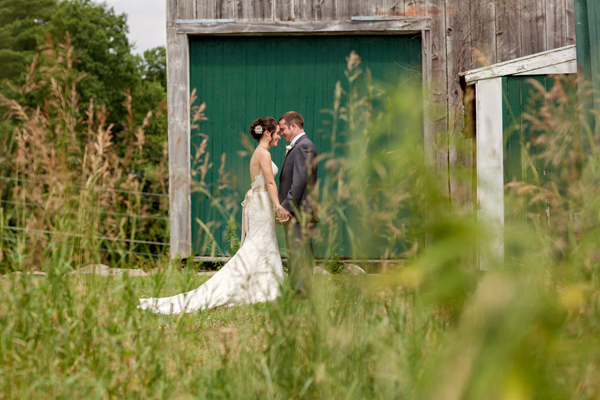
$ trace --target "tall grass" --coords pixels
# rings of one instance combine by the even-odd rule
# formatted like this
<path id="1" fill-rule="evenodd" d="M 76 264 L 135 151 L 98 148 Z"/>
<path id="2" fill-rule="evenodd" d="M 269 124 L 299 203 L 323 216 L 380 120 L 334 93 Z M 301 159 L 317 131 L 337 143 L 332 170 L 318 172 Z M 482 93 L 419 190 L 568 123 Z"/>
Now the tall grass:
<path id="1" fill-rule="evenodd" d="M 24 206 L 29 192 L 21 189 L 15 199 L 23 202 L 9 222 L 32 226 L 41 221 L 71 232 L 85 232 L 76 239 L 56 236 L 40 249 L 21 238 L 3 253 L 6 260 L 22 269 L 32 264 L 49 273 L 42 279 L 29 274 L 11 275 L 0 281 L 0 396 L 7 398 L 310 398 L 453 399 L 596 398 L 600 393 L 599 323 L 598 188 L 598 136 L 579 115 L 590 106 L 580 101 L 576 83 L 561 80 L 548 94 L 540 87 L 537 94 L 546 100 L 538 113 L 528 119 L 536 135 L 522 139 L 524 147 L 536 146 L 526 166 L 551 163 L 556 174 L 546 181 L 524 178 L 507 186 L 507 209 L 522 216 L 506 220 L 506 263 L 491 259 L 491 273 L 477 270 L 477 261 L 490 237 L 487 227 L 479 224 L 468 206 L 451 201 L 431 166 L 424 163 L 421 124 L 413 109 L 421 97 L 409 88 L 398 94 L 379 90 L 353 54 L 349 59 L 348 82 L 339 83 L 333 108 L 334 126 L 350 140 L 345 155 L 325 154 L 323 164 L 328 173 L 320 194 L 324 221 L 333 231 L 348 228 L 357 258 L 372 246 L 380 246 L 392 262 L 402 248 L 407 257 L 402 266 L 387 274 L 364 276 L 316 276 L 309 300 L 297 300 L 285 285 L 280 299 L 271 303 L 174 316 L 157 315 L 135 309 L 140 297 L 170 295 L 194 288 L 207 278 L 166 263 L 145 278 L 79 276 L 67 275 L 79 257 L 93 259 L 95 253 L 79 252 L 78 247 L 100 247 L 91 239 L 107 227 L 85 213 L 94 205 L 110 204 L 112 191 L 90 189 L 118 179 L 122 159 L 110 153 L 110 134 L 96 111 L 84 122 L 63 111 L 76 108 L 64 82 L 50 85 L 47 108 L 22 111 L 14 102 L 11 109 L 19 118 L 17 140 L 54 133 L 67 147 L 76 145 L 69 126 L 85 126 L 76 133 L 89 138 L 84 148 L 46 157 L 53 162 L 18 162 L 17 177 L 55 177 L 54 184 L 36 194 L 51 212 L 36 214 Z M 48 49 L 57 65 L 68 64 L 69 47 Z M 551 201 L 550 224 L 529 204 Z M 64 183 L 70 179 L 89 190 L 76 191 Z M 455 179 L 460 182 L 470 173 L 457 167 Z M 35 150 L 40 152 L 51 139 L 43 136 Z M 33 145 L 18 145 L 24 158 Z M 73 214 L 59 212 L 68 205 L 79 211 Z M 373 102 L 386 105 L 379 113 Z M 342 228 L 338 220 L 352 221 Z M 84 157 L 65 157 L 83 152 Z"/>
<path id="2" fill-rule="evenodd" d="M 149 174 L 141 169 L 145 161 L 144 147 L 146 143 L 144 130 L 153 118 L 164 111 L 161 104 L 154 114 L 149 111 L 140 126 L 134 126 L 131 94 L 126 91 L 123 105 L 127 111 L 127 119 L 120 128 L 107 123 L 108 113 L 104 105 L 97 105 L 91 100 L 81 105 L 75 84 L 84 78 L 72 66 L 79 61 L 67 35 L 67 43 L 56 45 L 49 40 L 28 68 L 24 87 L 13 87 L 13 98 L 0 97 L 0 105 L 5 113 L 4 120 L 12 124 L 13 129 L 5 138 L 5 145 L 1 151 L 3 161 L 0 191 L 2 214 L 1 236 L 5 257 L 0 263 L 3 270 L 40 270 L 41 262 L 58 247 L 72 254 L 71 260 L 79 265 L 109 259 L 113 262 L 128 260 L 124 255 L 141 252 L 165 254 L 166 246 L 149 245 L 149 242 L 163 242 L 167 232 L 168 198 L 166 194 L 167 161 L 165 145 L 163 159 Z M 142 187 L 159 195 L 142 195 Z M 153 215 L 148 210 L 160 211 Z"/>

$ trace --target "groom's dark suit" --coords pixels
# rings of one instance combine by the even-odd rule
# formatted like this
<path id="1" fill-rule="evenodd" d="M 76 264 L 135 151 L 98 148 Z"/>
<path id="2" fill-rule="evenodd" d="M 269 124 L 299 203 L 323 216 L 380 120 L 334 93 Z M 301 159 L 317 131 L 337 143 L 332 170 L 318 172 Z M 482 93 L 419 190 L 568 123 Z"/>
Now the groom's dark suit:
<path id="1" fill-rule="evenodd" d="M 289 258 L 288 266 L 292 289 L 306 293 L 308 289 L 308 279 L 311 273 L 314 262 L 314 252 L 312 241 L 315 225 L 318 221 L 316 194 L 314 190 L 317 180 L 317 151 L 311 140 L 304 133 L 294 144 L 285 157 L 280 174 L 279 199 L 281 206 L 291 212 L 292 216 L 288 222 L 284 224 Z"/>

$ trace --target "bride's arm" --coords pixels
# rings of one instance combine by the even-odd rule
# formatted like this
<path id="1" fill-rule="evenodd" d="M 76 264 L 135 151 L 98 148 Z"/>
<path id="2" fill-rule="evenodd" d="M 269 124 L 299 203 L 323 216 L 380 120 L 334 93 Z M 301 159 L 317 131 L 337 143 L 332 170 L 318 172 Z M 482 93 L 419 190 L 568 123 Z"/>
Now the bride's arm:
<path id="1" fill-rule="evenodd" d="M 260 167 L 264 177 L 268 193 L 271 200 L 277 210 L 281 207 L 278 196 L 278 190 L 274 178 L 271 161 L 271 154 L 265 150 L 260 153 L 259 157 L 259 161 Z"/>

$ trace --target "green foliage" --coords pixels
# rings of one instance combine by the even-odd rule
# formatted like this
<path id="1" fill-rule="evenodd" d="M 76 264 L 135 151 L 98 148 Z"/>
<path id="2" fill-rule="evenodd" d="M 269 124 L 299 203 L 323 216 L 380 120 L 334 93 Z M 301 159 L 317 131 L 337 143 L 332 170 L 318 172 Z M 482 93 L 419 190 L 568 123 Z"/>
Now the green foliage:
<path id="1" fill-rule="evenodd" d="M 125 156 L 127 139 L 123 123 L 141 125 L 149 112 L 156 114 L 144 131 L 149 144 L 145 149 L 145 158 L 152 161 L 149 165 L 136 169 L 135 173 L 152 174 L 152 167 L 166 159 L 166 149 L 163 145 L 167 139 L 166 96 L 166 54 L 163 46 L 146 51 L 143 58 L 131 53 L 132 46 L 127 38 L 128 28 L 126 14 L 116 14 L 112 8 L 103 3 L 97 3 L 91 0 L 61 1 L 53 15 L 48 28 L 54 39 L 63 41 L 66 34 L 70 35 L 79 60 L 73 67 L 87 76 L 78 83 L 77 88 L 80 98 L 87 102 L 92 98 L 96 107 L 106 104 L 108 112 L 107 122 L 115 124 L 115 130 L 121 139 L 117 144 L 121 155 Z M 123 105 L 127 100 L 126 92 L 131 94 L 131 112 Z"/>
<path id="2" fill-rule="evenodd" d="M 150 181 L 140 171 L 153 162 L 143 154 L 147 144 L 144 130 L 151 126 L 152 113 L 148 114 L 140 125 L 136 125 L 132 107 L 132 99 L 128 92 L 124 106 L 127 112 L 127 120 L 123 122 L 119 140 L 115 140 L 112 125 L 108 123 L 106 106 L 96 111 L 91 103 L 86 110 L 81 108 L 76 86 L 85 76 L 72 67 L 77 61 L 74 50 L 69 42 L 56 46 L 50 41 L 37 56 L 26 77 L 26 85 L 15 88 L 13 98 L 0 95 L 0 106 L 8 110 L 8 119 L 14 127 L 8 147 L 0 149 L 0 155 L 5 161 L 1 166 L 10 178 L 0 181 L 1 198 L 11 200 L 2 204 L 7 222 L 14 229 L 7 237 L 10 250 L 15 256 L 6 258 L 0 267 L 9 270 L 31 269 L 44 254 L 38 250 L 52 242 L 71 247 L 72 262 L 98 262 L 101 258 L 124 262 L 122 255 L 132 252 L 164 253 L 165 247 L 150 247 L 148 242 L 165 242 L 168 227 L 165 215 L 168 208 L 165 183 L 167 176 L 166 157 L 153 166 L 154 180 Z M 20 103 L 18 98 L 43 99 L 43 103 L 34 108 Z M 158 196 L 141 196 L 144 188 L 153 189 Z M 28 233 L 14 234 L 24 227 L 34 230 Z M 102 248 L 108 253 L 102 257 L 97 251 Z M 18 243 L 22 241 L 31 245 L 25 247 Z M 46 236 L 49 231 L 58 232 Z M 86 119 L 80 117 L 85 111 Z"/>
<path id="3" fill-rule="evenodd" d="M 232 217 L 228 220 L 227 229 L 227 242 L 229 243 L 229 247 L 227 250 L 230 257 L 236 254 L 239 249 L 240 245 L 240 241 L 238 238 L 238 227 L 234 218 Z"/>
<path id="4" fill-rule="evenodd" d="M 128 192 L 153 192 L 164 196 L 134 196 L 123 194 L 102 205 L 97 212 L 108 217 L 102 220 L 112 226 L 106 236 L 165 243 L 167 234 L 166 215 L 168 207 L 168 166 L 166 96 L 166 84 L 160 72 L 166 70 L 164 47 L 147 52 L 147 59 L 133 55 L 127 37 L 126 15 L 118 15 L 107 5 L 85 0 L 55 2 L 34 0 L 26 2 L 14 1 L 0 7 L 0 34 L 12 39 L 0 42 L 0 51 L 5 46 L 31 65 L 26 70 L 24 62 L 19 65 L 19 73 L 0 83 L 0 94 L 5 98 L 0 106 L 0 112 L 4 118 L 0 119 L 0 177 L 32 179 L 23 186 L 39 185 L 36 189 L 28 190 L 29 206 L 45 208 L 49 187 L 54 179 L 76 173 L 70 183 L 78 185 L 84 163 L 90 159 L 85 150 L 91 133 L 101 129 L 109 137 L 108 152 L 114 152 L 119 161 L 111 161 L 112 172 L 103 172 L 104 185 Z M 3 179 L 0 183 L 0 198 L 13 200 L 22 189 L 12 180 Z M 35 167 L 26 172 L 18 168 L 27 165 L 13 156 L 20 146 L 27 156 L 41 161 L 29 164 Z M 129 250 L 147 253 L 163 253 L 164 247 L 132 245 Z M 17 213 L 13 203 L 3 203 L 9 223 L 14 224 Z M 69 93 L 68 102 L 50 85 L 53 79 L 64 93 Z M 121 246 L 111 246 L 110 258 L 120 257 L 115 251 Z M 47 227 L 48 221 L 42 219 L 34 224 L 40 228 Z M 107 176 L 118 170 L 118 184 Z M 43 110 L 43 120 L 36 119 L 34 110 Z M 32 130 L 38 133 L 32 136 L 18 136 Z M 38 125 L 25 127 L 31 117 Z M 47 158 L 38 158 L 43 154 L 50 154 Z M 71 206 L 61 211 L 70 212 Z M 139 216 L 132 219 L 131 213 Z"/>
<path id="5" fill-rule="evenodd" d="M 142 72 L 142 78 L 147 81 L 152 82 L 158 82 L 166 90 L 167 83 L 166 68 L 166 50 L 164 46 L 160 46 L 144 51 L 142 64 L 140 68 Z"/>
<path id="6" fill-rule="evenodd" d="M 0 396 L 7 398 L 208 398 L 405 399 L 472 398 L 587 399 L 599 397 L 600 271 L 600 185 L 600 134 L 578 116 L 590 105 L 573 101 L 584 86 L 565 78 L 549 92 L 537 87 L 543 108 L 523 117 L 534 131 L 527 148 L 537 147 L 535 153 L 523 155 L 528 169 L 540 165 L 551 167 L 547 180 L 534 179 L 507 184 L 506 218 L 503 235 L 504 257 L 498 251 L 498 232 L 476 218 L 472 204 L 450 201 L 433 168 L 424 161 L 420 118 L 413 108 L 421 102 L 420 88 L 405 88 L 399 93 L 376 87 L 353 54 L 348 61 L 348 86 L 337 85 L 333 122 L 351 138 L 345 159 L 327 155 L 328 176 L 322 195 L 323 220 L 336 233 L 336 219 L 354 222 L 346 225 L 358 258 L 368 246 L 382 246 L 391 264 L 406 242 L 406 257 L 393 272 L 374 276 L 314 276 L 310 298 L 296 299 L 287 282 L 275 302 L 171 316 L 158 315 L 136 309 L 140 297 L 168 296 L 194 289 L 206 279 L 196 275 L 189 258 L 184 273 L 174 263 L 146 278 L 75 276 L 66 273 L 82 264 L 99 260 L 103 242 L 93 240 L 117 224 L 106 223 L 90 210 L 123 204 L 141 211 L 137 197 L 120 198 L 108 189 L 139 186 L 138 176 L 123 174 L 123 158 L 106 144 L 112 141 L 102 113 L 93 113 L 90 122 L 78 120 L 77 96 L 71 85 L 81 76 L 68 68 L 71 47 L 47 47 L 39 61 L 57 81 L 58 90 L 46 87 L 48 106 L 38 113 L 4 97 L 3 104 L 13 110 L 20 129 L 14 147 L 15 178 L 56 177 L 52 187 L 15 185 L 11 198 L 19 204 L 8 213 L 0 207 L 0 227 L 7 221 L 28 231 L 12 235 L 9 247 L 3 241 L 0 258 L 14 269 L 47 271 L 43 279 L 27 274 L 13 274 L 0 280 Z M 451 172 L 453 181 L 468 189 L 472 172 L 459 166 Z M 43 227 L 80 235 L 47 236 L 31 229 Z M 129 161 L 142 158 L 143 147 L 134 146 Z M 127 124 L 127 138 L 140 137 L 138 128 Z M 450 144 L 462 151 L 468 146 L 460 137 Z M 522 206 L 541 203 L 551 208 L 529 209 L 524 214 Z M 72 181 L 87 189 L 76 192 L 63 183 Z M 374 100 L 387 104 L 385 111 L 375 112 Z M 335 243 L 327 242 L 335 263 Z M 208 247 L 216 246 L 207 228 Z M 28 206 L 34 201 L 44 205 L 41 210 Z M 56 142 L 55 155 L 44 150 Z M 137 225 L 126 232 L 137 232 L 146 230 Z M 30 244 L 46 238 L 41 247 Z"/>
<path id="7" fill-rule="evenodd" d="M 167 106 L 166 99 L 167 90 L 166 71 L 166 50 L 164 46 L 159 46 L 144 52 L 143 58 L 138 59 L 138 71 L 142 81 L 131 90 L 134 99 L 133 106 L 136 111 L 135 121 L 138 125 L 143 119 L 142 111 L 153 110 L 155 114 L 146 130 L 146 138 L 148 145 L 145 149 L 145 157 L 150 163 L 144 168 L 144 172 L 150 180 L 156 181 L 155 170 L 154 166 L 167 163 L 167 158 L 168 123 L 166 110 Z"/>
<path id="8" fill-rule="evenodd" d="M 340 274 L 345 271 L 344 270 L 344 266 L 340 259 L 339 255 L 336 253 L 334 253 L 333 257 L 328 260 L 326 266 L 327 264 L 327 270 L 332 273 L 335 274 Z"/>
<path id="9" fill-rule="evenodd" d="M 82 99 L 93 99 L 97 105 L 106 104 L 110 113 L 109 122 L 117 123 L 125 120 L 126 112 L 121 105 L 125 100 L 124 94 L 129 88 L 135 96 L 135 90 L 140 84 L 141 79 L 136 58 L 131 52 L 131 46 L 127 37 L 128 30 L 126 14 L 116 15 L 113 9 L 104 4 L 98 4 L 90 0 L 73 0 L 60 2 L 53 15 L 49 26 L 49 30 L 55 40 L 64 40 L 65 35 L 69 33 L 73 44 L 78 54 L 79 62 L 74 66 L 77 70 L 89 74 L 78 85 L 78 92 Z"/>
<path id="10" fill-rule="evenodd" d="M 109 5 L 88 0 L 56 1 L 48 0 L 7 1 L 0 6 L 0 57 L 3 67 L 0 78 L 11 78 L 0 83 L 0 92 L 15 99 L 20 103 L 34 108 L 42 104 L 48 93 L 42 90 L 15 95 L 5 84 L 10 83 L 19 87 L 27 84 L 25 66 L 33 62 L 37 47 L 46 44 L 48 34 L 55 43 L 63 43 L 68 35 L 77 55 L 72 69 L 86 75 L 76 82 L 79 97 L 85 104 L 92 100 L 96 111 L 106 106 L 107 123 L 114 124 L 113 130 L 121 140 L 116 143 L 123 158 L 129 145 L 125 126 L 142 125 L 150 110 L 155 117 L 148 120 L 145 129 L 145 139 L 149 145 L 144 149 L 147 162 L 132 168 L 132 173 L 145 175 L 152 181 L 158 181 L 156 170 L 166 163 L 167 120 L 166 111 L 166 54 L 163 46 L 146 51 L 144 57 L 133 55 L 127 36 L 128 29 L 126 14 L 117 15 Z M 0 129 L 0 135 L 10 141 L 13 125 L 5 124 Z M 87 118 L 82 110 L 80 118 Z M 151 187 L 143 187 L 147 191 L 152 191 Z M 122 107 L 129 101 L 129 106 Z M 165 186 L 164 180 L 159 184 Z"/>
<path id="11" fill-rule="evenodd" d="M 57 0 L 0 0 L 0 66 L 0 83 L 5 79 L 14 79 L 23 73 L 25 65 L 31 62 L 39 40 L 47 28 L 47 24 L 51 19 L 57 5 Z M 1 94 L 4 88 L 0 88 Z"/>

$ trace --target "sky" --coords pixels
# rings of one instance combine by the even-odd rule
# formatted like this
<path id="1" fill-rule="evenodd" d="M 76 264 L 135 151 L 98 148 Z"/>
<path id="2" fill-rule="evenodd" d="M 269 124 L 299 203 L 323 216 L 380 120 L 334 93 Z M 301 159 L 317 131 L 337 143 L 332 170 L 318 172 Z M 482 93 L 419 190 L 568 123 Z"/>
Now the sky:
<path id="1" fill-rule="evenodd" d="M 131 44 L 135 44 L 134 53 L 141 54 L 148 49 L 166 44 L 166 0 L 104 0 L 110 6 L 114 8 L 116 14 L 120 14 L 124 13 L 128 15 L 127 22 L 128 20 L 129 32 L 128 37 Z M 98 0 L 99 4 L 102 0 Z"/>

